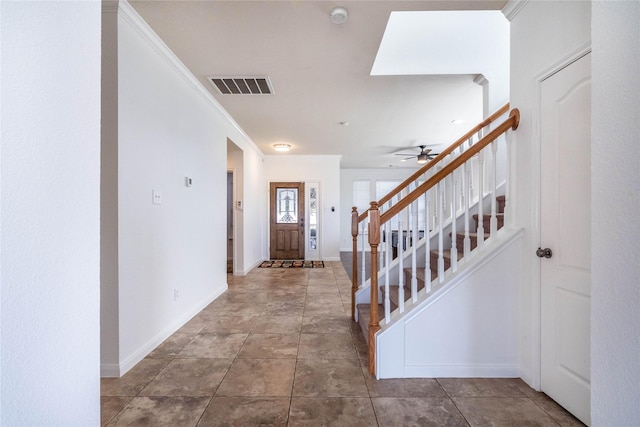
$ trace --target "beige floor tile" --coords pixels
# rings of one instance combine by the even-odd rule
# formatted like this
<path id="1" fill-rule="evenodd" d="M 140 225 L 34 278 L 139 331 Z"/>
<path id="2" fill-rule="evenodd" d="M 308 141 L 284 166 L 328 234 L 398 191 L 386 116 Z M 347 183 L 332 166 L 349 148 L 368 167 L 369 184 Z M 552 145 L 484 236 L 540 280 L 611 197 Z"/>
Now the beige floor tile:
<path id="1" fill-rule="evenodd" d="M 177 357 L 182 358 L 234 358 L 241 349 L 248 334 L 229 334 L 219 333 L 217 334 L 199 334 L 179 353 Z"/>
<path id="2" fill-rule="evenodd" d="M 305 359 L 309 358 L 324 359 L 347 359 L 352 358 L 357 359 L 357 354 L 350 334 L 346 333 L 339 333 L 335 334 L 301 334 L 298 358 Z"/>
<path id="3" fill-rule="evenodd" d="M 257 316 L 238 316 L 223 315 L 212 318 L 201 330 L 201 333 L 228 333 L 235 334 L 239 333 L 243 334 L 247 334 L 251 332 L 256 323 Z"/>
<path id="4" fill-rule="evenodd" d="M 104 426 L 120 412 L 130 402 L 133 397 L 129 396 L 103 396 L 100 398 L 101 414 L 101 426 Z"/>
<path id="5" fill-rule="evenodd" d="M 538 397 L 532 398 L 532 402 L 543 410 L 563 427 L 583 427 L 584 425 L 581 421 L 576 418 L 561 406 L 543 393 L 539 393 Z"/>
<path id="6" fill-rule="evenodd" d="M 271 358 L 296 358 L 298 352 L 299 334 L 250 334 L 247 338 L 243 347 L 237 357 L 242 358 L 262 359 Z"/>
<path id="7" fill-rule="evenodd" d="M 438 381 L 450 397 L 526 397 L 524 393 L 517 386 L 513 379 L 491 378 L 440 378 Z"/>
<path id="8" fill-rule="evenodd" d="M 212 397 L 234 359 L 174 359 L 140 392 L 139 396 L 207 396 Z"/>
<path id="9" fill-rule="evenodd" d="M 231 302 L 219 307 L 218 315 L 246 316 L 256 316 L 260 315 L 264 310 L 267 302 Z"/>
<path id="10" fill-rule="evenodd" d="M 176 332 L 157 347 L 146 357 L 153 358 L 172 358 L 176 356 L 195 336 L 195 334 L 187 334 Z"/>
<path id="11" fill-rule="evenodd" d="M 216 396 L 237 397 L 255 396 L 276 397 L 286 397 L 291 395 L 296 359 L 236 359 L 216 392 Z"/>
<path id="12" fill-rule="evenodd" d="M 141 361 L 124 375 L 119 378 L 101 378 L 101 396 L 136 396 L 170 361 L 170 359 L 160 359 L 146 358 Z"/>
<path id="13" fill-rule="evenodd" d="M 462 427 L 468 427 L 469 425 L 450 399 L 445 397 L 387 397 L 383 398 L 373 398 L 372 403 L 380 426 L 427 427 L 440 427 L 444 426 L 451 427 L 457 426 Z"/>
<path id="14" fill-rule="evenodd" d="M 362 371 L 371 397 L 448 397 L 436 379 L 430 378 L 385 379 L 377 380 L 373 376 L 368 373 L 368 367 Z"/>
<path id="15" fill-rule="evenodd" d="M 320 398 L 292 397 L 288 427 L 303 427 L 332 426 L 365 427 L 377 426 L 377 424 L 370 398 Z"/>
<path id="16" fill-rule="evenodd" d="M 214 397 L 199 422 L 197 427 L 250 426 L 262 426 L 285 427 L 287 424 L 290 400 L 289 398 L 235 397 Z"/>
<path id="17" fill-rule="evenodd" d="M 111 427 L 123 426 L 130 427 L 147 427 L 151 426 L 156 427 L 195 426 L 211 399 L 210 397 L 161 397 L 134 397 L 125 408 L 110 422 L 107 425 Z"/>
<path id="18" fill-rule="evenodd" d="M 350 333 L 350 319 L 345 316 L 309 316 L 303 318 L 301 333 Z"/>
<path id="19" fill-rule="evenodd" d="M 262 314 L 266 316 L 302 316 L 304 311 L 304 304 L 300 303 L 292 302 L 268 302 L 262 313 Z"/>
<path id="20" fill-rule="evenodd" d="M 490 426 L 503 427 L 520 426 L 557 427 L 561 425 L 536 405 L 528 398 L 505 398 L 487 397 L 465 398 L 453 398 L 454 403 L 471 426 Z"/>
<path id="21" fill-rule="evenodd" d="M 283 333 L 281 334 L 300 333 L 302 322 L 302 316 L 260 316 L 256 318 L 256 323 L 252 331 L 254 333 Z"/>
<path id="22" fill-rule="evenodd" d="M 293 392 L 293 396 L 308 397 L 369 397 L 362 370 L 357 359 L 301 359 L 297 361 Z"/>

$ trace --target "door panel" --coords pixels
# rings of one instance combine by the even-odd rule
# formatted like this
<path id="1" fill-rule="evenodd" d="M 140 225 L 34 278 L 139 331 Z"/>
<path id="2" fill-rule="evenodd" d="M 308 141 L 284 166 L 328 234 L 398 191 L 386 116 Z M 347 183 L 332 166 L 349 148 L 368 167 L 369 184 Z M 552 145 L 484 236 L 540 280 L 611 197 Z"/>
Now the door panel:
<path id="1" fill-rule="evenodd" d="M 304 183 L 294 182 L 276 182 L 270 184 L 270 259 L 304 259 L 304 220 L 305 216 L 304 205 Z"/>
<path id="2" fill-rule="evenodd" d="M 591 95 L 590 54 L 566 67 L 542 82 L 541 91 L 541 247 L 549 247 L 553 252 L 551 259 L 541 258 L 541 389 L 586 424 L 590 423 L 590 281 L 591 248 L 590 229 L 591 225 L 590 204 L 590 126 L 591 120 L 590 101 Z"/>

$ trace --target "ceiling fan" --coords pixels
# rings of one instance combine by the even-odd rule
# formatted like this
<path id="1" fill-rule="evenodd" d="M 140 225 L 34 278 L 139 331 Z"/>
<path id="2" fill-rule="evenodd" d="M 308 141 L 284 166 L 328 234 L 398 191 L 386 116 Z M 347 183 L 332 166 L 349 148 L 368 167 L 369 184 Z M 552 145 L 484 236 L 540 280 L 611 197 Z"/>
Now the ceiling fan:
<path id="1" fill-rule="evenodd" d="M 417 158 L 417 163 L 422 164 L 426 163 L 440 153 L 431 153 L 431 149 L 426 148 L 426 145 L 420 145 L 415 148 L 420 148 L 421 150 L 419 154 L 397 153 L 395 155 L 403 156 L 407 157 L 401 161 L 404 161 L 413 158 Z"/>

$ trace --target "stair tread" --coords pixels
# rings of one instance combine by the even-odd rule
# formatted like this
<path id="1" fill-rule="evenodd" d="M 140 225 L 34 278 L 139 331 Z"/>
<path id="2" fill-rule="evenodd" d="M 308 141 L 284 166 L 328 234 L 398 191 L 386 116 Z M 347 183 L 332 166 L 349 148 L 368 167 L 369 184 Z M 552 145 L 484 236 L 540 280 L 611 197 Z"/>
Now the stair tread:
<path id="1" fill-rule="evenodd" d="M 361 315 L 366 314 L 365 318 L 369 320 L 370 310 L 370 304 L 366 303 L 362 303 L 357 305 L 359 317 L 359 320 Z M 381 321 L 384 317 L 384 308 L 382 304 L 378 304 L 378 317 Z M 368 326 L 368 321 L 367 323 L 367 328 Z"/>
<path id="2" fill-rule="evenodd" d="M 368 342 L 369 338 L 369 334 L 370 308 L 370 303 L 362 303 L 356 305 L 358 312 L 358 322 L 363 332 L 365 340 Z M 380 303 L 378 306 L 378 316 L 380 322 L 384 317 L 384 308 Z"/>
<path id="3" fill-rule="evenodd" d="M 469 233 L 469 237 L 473 239 L 473 238 L 477 238 L 478 234 L 477 232 L 471 232 L 471 230 Z M 463 237 L 465 236 L 465 232 L 457 232 L 456 235 L 457 236 Z M 488 232 L 484 232 L 485 239 L 489 237 L 490 235 L 490 233 Z M 450 235 L 451 237 L 451 232 Z"/>
<path id="4" fill-rule="evenodd" d="M 450 249 L 446 249 L 444 250 L 443 251 L 443 258 L 450 260 L 451 258 L 451 251 Z M 457 253 L 457 258 L 458 260 L 462 259 L 464 255 L 463 251 L 458 250 Z M 431 250 L 430 253 L 439 257 L 439 251 L 437 250 Z"/>
<path id="5" fill-rule="evenodd" d="M 505 214 L 501 212 L 497 212 L 496 215 L 496 217 L 503 217 L 504 215 Z M 485 213 L 487 214 L 483 214 L 484 219 L 485 218 L 489 218 L 491 217 L 491 213 Z M 472 218 L 476 219 L 478 218 L 478 214 L 473 214 Z"/>

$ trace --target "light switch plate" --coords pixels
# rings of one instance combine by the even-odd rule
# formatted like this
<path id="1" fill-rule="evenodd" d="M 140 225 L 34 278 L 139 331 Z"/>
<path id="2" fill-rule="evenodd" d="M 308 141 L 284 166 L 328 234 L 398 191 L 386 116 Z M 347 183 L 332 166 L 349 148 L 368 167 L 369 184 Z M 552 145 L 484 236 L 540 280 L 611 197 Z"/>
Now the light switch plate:
<path id="1" fill-rule="evenodd" d="M 158 205 L 162 204 L 162 196 L 160 192 L 156 190 L 152 190 L 152 203 Z"/>

